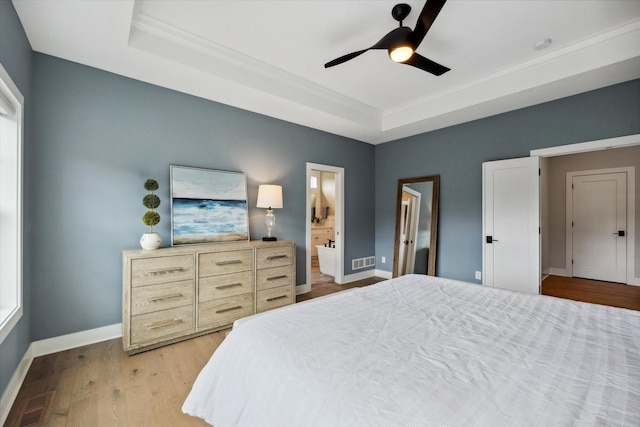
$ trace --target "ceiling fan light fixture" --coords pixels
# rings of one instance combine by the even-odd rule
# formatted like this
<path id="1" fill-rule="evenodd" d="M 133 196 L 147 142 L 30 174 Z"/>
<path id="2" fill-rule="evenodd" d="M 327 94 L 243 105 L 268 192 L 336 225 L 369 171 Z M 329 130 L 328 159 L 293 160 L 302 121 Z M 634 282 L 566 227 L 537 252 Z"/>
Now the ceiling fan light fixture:
<path id="1" fill-rule="evenodd" d="M 389 57 L 395 62 L 403 63 L 413 56 L 414 50 L 411 46 L 405 46 L 397 46 L 389 50 Z"/>

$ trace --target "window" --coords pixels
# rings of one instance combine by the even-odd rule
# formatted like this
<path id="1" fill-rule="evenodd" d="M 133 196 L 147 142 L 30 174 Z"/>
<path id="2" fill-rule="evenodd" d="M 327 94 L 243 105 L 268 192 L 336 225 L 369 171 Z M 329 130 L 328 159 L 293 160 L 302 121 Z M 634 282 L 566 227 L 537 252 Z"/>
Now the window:
<path id="1" fill-rule="evenodd" d="M 22 304 L 22 155 L 23 123 L 23 108 L 24 98 L 0 63 L 0 342 L 1 344 L 21 317 L 23 309 Z"/>

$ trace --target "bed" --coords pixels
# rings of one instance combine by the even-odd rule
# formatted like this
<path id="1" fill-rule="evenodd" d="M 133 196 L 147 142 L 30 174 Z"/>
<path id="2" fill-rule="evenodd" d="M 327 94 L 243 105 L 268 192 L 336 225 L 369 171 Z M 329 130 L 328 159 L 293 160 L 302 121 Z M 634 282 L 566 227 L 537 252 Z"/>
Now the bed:
<path id="1" fill-rule="evenodd" d="M 305 426 L 540 425 L 617 425 L 640 426 L 640 312 L 508 291 L 430 276 L 408 275 L 377 284 L 286 307 L 240 321 L 203 368 L 183 406 L 183 411 L 218 427 L 237 426 Z"/>

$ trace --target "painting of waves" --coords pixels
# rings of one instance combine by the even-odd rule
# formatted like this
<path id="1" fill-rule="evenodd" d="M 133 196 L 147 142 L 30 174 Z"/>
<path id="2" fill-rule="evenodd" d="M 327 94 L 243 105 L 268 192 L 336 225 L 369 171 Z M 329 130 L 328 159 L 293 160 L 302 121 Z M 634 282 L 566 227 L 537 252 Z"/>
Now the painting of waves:
<path id="1" fill-rule="evenodd" d="M 244 174 L 240 173 L 210 170 L 175 166 L 171 166 L 172 220 L 172 245 L 249 240 L 248 219 L 248 206 L 246 192 L 246 178 Z"/>

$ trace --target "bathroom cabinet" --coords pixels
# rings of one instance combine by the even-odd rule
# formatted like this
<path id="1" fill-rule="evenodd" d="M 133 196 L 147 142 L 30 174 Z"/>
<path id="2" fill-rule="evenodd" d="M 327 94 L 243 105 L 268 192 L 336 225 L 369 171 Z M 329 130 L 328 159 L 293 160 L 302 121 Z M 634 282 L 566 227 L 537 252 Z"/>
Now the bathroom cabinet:
<path id="1" fill-rule="evenodd" d="M 150 250 L 123 250 L 123 348 L 131 354 L 230 327 L 235 320 L 260 312 L 295 303 L 295 245 L 288 241 L 265 242 L 259 241 L 190 245 Z"/>

